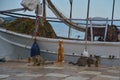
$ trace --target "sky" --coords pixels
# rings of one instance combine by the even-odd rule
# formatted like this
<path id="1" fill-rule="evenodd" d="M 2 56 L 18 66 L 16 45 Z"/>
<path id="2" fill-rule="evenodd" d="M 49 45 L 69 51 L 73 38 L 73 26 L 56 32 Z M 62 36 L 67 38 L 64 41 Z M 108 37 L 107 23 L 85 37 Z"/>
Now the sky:
<path id="1" fill-rule="evenodd" d="M 112 4 L 113 0 L 90 0 L 91 1 L 90 6 L 90 10 L 89 17 L 109 17 L 107 18 L 111 19 L 112 11 Z M 87 8 L 87 2 L 88 0 L 73 0 L 72 14 L 72 18 L 84 18 L 84 19 L 86 18 Z M 60 13 L 62 13 L 69 18 L 70 12 L 70 5 L 69 0 L 51 0 L 57 8 L 58 9 L 62 12 Z M 22 0 L 0 0 L 0 11 L 3 10 L 13 9 L 16 8 L 20 8 L 22 7 L 20 3 L 21 3 Z M 120 7 L 119 9 L 120 5 L 119 7 L 120 0 L 115 0 L 115 6 L 114 19 L 120 19 Z M 50 17 L 55 17 L 55 16 L 50 9 L 47 8 L 47 16 Z M 34 11 L 30 12 L 29 11 L 25 12 L 24 13 L 23 11 L 19 13 L 23 13 L 36 15 L 34 13 Z"/>

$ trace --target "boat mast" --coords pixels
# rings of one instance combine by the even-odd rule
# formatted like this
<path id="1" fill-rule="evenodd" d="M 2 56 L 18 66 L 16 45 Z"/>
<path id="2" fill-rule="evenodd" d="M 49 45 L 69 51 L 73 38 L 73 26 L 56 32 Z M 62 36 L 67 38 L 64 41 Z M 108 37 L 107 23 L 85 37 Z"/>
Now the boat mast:
<path id="1" fill-rule="evenodd" d="M 73 0 L 69 0 L 70 4 L 70 20 L 71 22 L 72 14 L 72 6 Z M 69 26 L 68 38 L 70 38 L 71 30 L 71 26 Z"/>
<path id="2" fill-rule="evenodd" d="M 46 20 L 46 0 L 43 0 L 43 20 Z"/>
<path id="3" fill-rule="evenodd" d="M 112 11 L 112 18 L 111 25 L 113 25 L 113 23 L 114 13 L 115 1 L 116 0 L 113 0 L 113 4 Z"/>
<path id="4" fill-rule="evenodd" d="M 88 34 L 87 36 L 88 32 L 88 26 L 89 14 L 90 2 L 90 0 L 88 0 L 87 13 L 86 23 L 86 27 L 85 40 L 85 48 L 87 51 L 87 38 Z"/>

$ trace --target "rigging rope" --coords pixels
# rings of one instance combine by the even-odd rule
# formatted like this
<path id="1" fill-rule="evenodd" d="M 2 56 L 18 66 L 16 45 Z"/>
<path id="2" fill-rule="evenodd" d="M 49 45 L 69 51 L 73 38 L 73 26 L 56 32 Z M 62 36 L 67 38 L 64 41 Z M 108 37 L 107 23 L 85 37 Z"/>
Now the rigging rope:
<path id="1" fill-rule="evenodd" d="M 66 24 L 77 30 L 85 32 L 85 27 L 81 26 L 78 25 L 74 23 L 69 20 L 60 12 L 59 11 L 53 4 L 50 0 L 47 0 L 48 6 L 59 19 L 60 17 L 61 22 L 62 21 Z M 62 19 L 61 20 L 61 18 L 62 18 Z"/>

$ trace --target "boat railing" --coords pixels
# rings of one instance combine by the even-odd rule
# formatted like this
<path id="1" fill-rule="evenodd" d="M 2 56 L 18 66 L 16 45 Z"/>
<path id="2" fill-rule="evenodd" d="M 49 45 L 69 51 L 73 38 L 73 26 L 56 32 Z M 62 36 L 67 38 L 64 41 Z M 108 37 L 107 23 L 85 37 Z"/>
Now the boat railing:
<path id="1" fill-rule="evenodd" d="M 93 32 L 93 28 L 104 28 L 105 30 L 104 35 L 104 39 L 103 39 L 105 42 L 108 30 L 108 18 L 98 17 L 92 17 L 94 18 L 90 18 L 90 27 L 91 37 L 91 41 L 93 41 L 93 34 L 94 36 Z M 105 20 L 103 21 L 99 21 L 95 22 L 97 21 L 91 21 L 94 20 Z"/>

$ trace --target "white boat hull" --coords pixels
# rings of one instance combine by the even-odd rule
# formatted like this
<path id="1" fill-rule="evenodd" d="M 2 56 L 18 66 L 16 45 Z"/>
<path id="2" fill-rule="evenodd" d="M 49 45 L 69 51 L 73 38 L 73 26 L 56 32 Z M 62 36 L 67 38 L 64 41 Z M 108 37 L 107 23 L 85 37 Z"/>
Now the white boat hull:
<path id="1" fill-rule="evenodd" d="M 0 27 L 0 44 L 3 44 L 1 45 L 0 46 L 0 54 L 3 56 L 5 56 L 9 58 L 9 59 L 14 57 L 15 58 L 26 58 L 30 56 L 30 49 L 32 45 L 34 40 L 33 41 L 33 37 L 29 35 L 21 34 L 6 30 L 7 29 L 1 29 Z M 107 58 L 110 56 L 108 55 L 114 55 L 116 59 L 117 58 L 120 58 L 120 42 L 98 42 L 96 41 L 92 42 L 88 41 L 87 44 L 89 54 L 96 55 Z M 73 56 L 79 57 L 84 50 L 85 46 L 85 41 L 72 40 L 68 40 L 62 39 L 64 43 L 63 46 L 64 44 L 64 52 L 65 56 L 70 56 L 75 57 Z M 41 51 L 41 53 L 45 53 L 42 55 L 48 54 L 53 55 L 57 55 L 58 41 L 61 39 L 56 39 L 48 38 L 38 37 L 37 40 L 38 43 Z M 11 56 L 13 57 L 10 57 Z"/>

